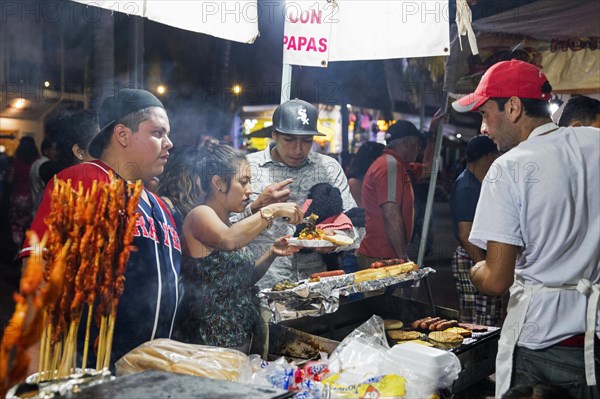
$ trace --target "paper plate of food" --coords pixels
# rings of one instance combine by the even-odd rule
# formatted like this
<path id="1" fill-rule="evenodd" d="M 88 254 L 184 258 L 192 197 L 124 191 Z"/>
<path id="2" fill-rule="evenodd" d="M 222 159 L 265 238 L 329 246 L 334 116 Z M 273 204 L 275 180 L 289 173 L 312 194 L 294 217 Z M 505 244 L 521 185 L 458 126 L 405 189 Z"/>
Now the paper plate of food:
<path id="1" fill-rule="evenodd" d="M 289 238 L 288 241 L 289 245 L 298 247 L 309 248 L 317 248 L 332 247 L 336 245 L 329 241 L 321 239 L 302 239 L 295 237 L 293 238 Z"/>
<path id="2" fill-rule="evenodd" d="M 314 248 L 340 246 L 344 246 L 352 244 L 354 242 L 353 238 L 334 230 L 334 234 L 327 233 L 315 226 L 318 215 L 312 214 L 302 221 L 308 226 L 302 230 L 297 238 L 296 237 L 288 239 L 289 245 L 308 248 Z"/>
<path id="3" fill-rule="evenodd" d="M 351 237 L 341 234 L 328 235 L 324 233 L 318 235 L 314 238 L 296 237 L 288 239 L 289 246 L 290 245 L 299 247 L 312 248 L 330 247 L 337 246 L 344 246 L 352 244 L 354 241 Z"/>

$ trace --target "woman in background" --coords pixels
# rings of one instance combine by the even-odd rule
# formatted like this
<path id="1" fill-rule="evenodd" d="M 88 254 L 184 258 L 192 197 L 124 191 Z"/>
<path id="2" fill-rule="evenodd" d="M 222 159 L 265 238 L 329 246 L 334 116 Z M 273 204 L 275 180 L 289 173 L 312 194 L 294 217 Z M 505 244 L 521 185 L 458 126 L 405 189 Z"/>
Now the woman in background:
<path id="1" fill-rule="evenodd" d="M 40 178 L 47 184 L 50 179 L 56 174 L 68 167 L 84 162 L 94 160 L 87 152 L 87 148 L 91 140 L 99 129 L 97 116 L 95 112 L 90 110 L 59 110 L 47 122 L 45 128 L 45 134 L 46 138 L 55 144 L 56 157 L 45 162 L 40 166 L 39 173 Z"/>
<path id="2" fill-rule="evenodd" d="M 292 224 L 299 224 L 303 215 L 296 203 L 276 203 L 263 207 L 259 212 L 232 225 L 229 220 L 230 213 L 244 211 L 252 192 L 250 167 L 243 153 L 229 146 L 210 141 L 205 144 L 200 164 L 201 175 L 200 180 L 202 189 L 206 195 L 205 203 L 192 209 L 186 216 L 183 225 L 183 236 L 182 278 L 185 292 L 182 301 L 182 308 L 174 338 L 184 342 L 234 348 L 248 354 L 254 330 L 259 320 L 258 311 L 253 301 L 254 294 L 253 285 L 264 275 L 275 256 L 289 256 L 298 250 L 287 245 L 286 237 L 278 238 L 269 251 L 256 260 L 246 245 L 272 224 L 273 218 L 284 217 Z"/>
<path id="3" fill-rule="evenodd" d="M 368 169 L 375 160 L 382 154 L 385 147 L 384 145 L 376 142 L 366 142 L 360 147 L 353 160 L 348 173 L 348 184 L 352 195 L 358 207 L 362 207 L 361 206 L 362 181 Z"/>
<path id="4" fill-rule="evenodd" d="M 204 203 L 204 193 L 202 189 L 200 180 L 201 176 L 201 171 L 202 151 L 193 147 L 178 147 L 172 151 L 163 173 L 160 177 L 157 193 L 167 204 L 170 208 L 171 212 L 176 220 L 178 230 L 181 234 L 181 228 L 186 215 L 194 208 Z"/>
<path id="5" fill-rule="evenodd" d="M 29 177 L 31 166 L 40 156 L 33 137 L 27 136 L 21 138 L 14 157 L 11 162 L 7 176 L 7 182 L 10 186 L 9 219 L 11 231 L 11 238 L 17 249 L 21 247 L 24 239 L 26 229 L 28 228 L 32 221 L 33 202 L 29 186 Z"/>

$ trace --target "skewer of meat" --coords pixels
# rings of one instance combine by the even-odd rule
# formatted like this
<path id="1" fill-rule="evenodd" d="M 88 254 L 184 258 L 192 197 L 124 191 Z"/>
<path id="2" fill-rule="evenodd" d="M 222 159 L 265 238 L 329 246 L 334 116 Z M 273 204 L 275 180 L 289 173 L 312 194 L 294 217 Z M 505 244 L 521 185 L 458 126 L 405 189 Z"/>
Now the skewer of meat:
<path id="1" fill-rule="evenodd" d="M 97 223 L 94 213 L 90 212 L 88 217 L 86 212 L 87 229 L 86 234 L 91 234 L 90 244 L 88 247 L 88 252 L 85 256 L 91 263 L 90 268 L 90 272 L 85 275 L 84 289 L 85 293 L 86 301 L 88 307 L 85 334 L 82 363 L 82 369 L 86 370 L 90 341 L 90 335 L 91 321 L 93 317 L 93 311 L 98 289 L 98 279 L 100 267 L 100 259 L 105 243 L 105 237 L 107 234 L 106 226 L 103 222 Z M 91 194 L 96 196 L 98 205 L 96 209 L 98 215 L 104 215 L 108 200 L 108 190 L 105 185 L 97 190 L 97 194 L 93 189 Z"/>
<path id="2" fill-rule="evenodd" d="M 131 245 L 133 241 L 135 231 L 137 216 L 137 209 L 143 188 L 141 180 L 137 182 L 133 187 L 127 187 L 121 184 L 117 193 L 121 198 L 125 198 L 125 190 L 129 191 L 127 194 L 127 200 L 124 209 L 127 212 L 119 219 L 122 241 L 121 251 L 115 254 L 118 258 L 114 277 L 115 285 L 113 293 L 112 310 L 108 321 L 109 331 L 114 331 L 114 325 L 116 318 L 116 312 L 120 297 L 123 293 L 125 280 L 125 272 L 130 253 L 134 247 Z M 108 338 L 104 363 L 104 367 L 108 367 L 110 362 L 110 355 L 112 348 L 112 336 Z"/>
<path id="3" fill-rule="evenodd" d="M 103 251 L 103 257 L 109 261 L 102 264 L 102 270 L 100 274 L 100 292 L 99 290 L 100 302 L 96 311 L 96 322 L 100 329 L 98 337 L 98 345 L 96 369 L 100 370 L 104 368 L 106 353 L 106 348 L 108 333 L 108 317 L 111 313 L 114 288 L 114 272 L 113 268 L 116 268 L 115 261 L 115 255 L 117 248 L 117 235 L 119 219 L 119 212 L 122 208 L 121 199 L 117 193 L 118 185 L 118 181 L 113 180 L 107 188 L 108 201 L 106 212 L 107 217 L 103 220 L 108 233 L 108 238 L 105 249 Z"/>
<path id="4" fill-rule="evenodd" d="M 30 245 L 35 248 L 20 283 L 23 290 L 22 294 L 15 293 L 13 297 L 15 301 L 15 310 L 0 340 L 0 393 L 2 398 L 10 386 L 25 378 L 30 360 L 25 350 L 40 339 L 43 321 L 41 294 L 38 290 L 42 283 L 43 278 L 43 263 L 41 257 L 41 247 L 38 243 L 37 235 L 28 231 L 26 238 Z M 31 310 L 29 306 L 33 307 L 33 318 L 28 322 L 26 318 Z M 41 245 L 46 241 L 43 239 Z"/>

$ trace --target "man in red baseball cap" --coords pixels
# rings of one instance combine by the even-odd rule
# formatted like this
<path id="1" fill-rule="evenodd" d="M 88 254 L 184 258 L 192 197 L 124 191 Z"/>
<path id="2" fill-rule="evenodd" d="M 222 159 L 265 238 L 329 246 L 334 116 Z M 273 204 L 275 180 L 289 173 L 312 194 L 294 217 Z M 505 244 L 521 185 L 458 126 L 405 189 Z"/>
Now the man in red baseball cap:
<path id="1" fill-rule="evenodd" d="M 483 123 L 488 127 L 493 126 L 487 132 L 497 145 L 500 151 L 507 151 L 525 139 L 531 130 L 506 132 L 507 123 L 509 119 L 514 119 L 517 114 L 517 102 L 519 102 L 519 111 L 526 111 L 527 116 L 533 117 L 543 122 L 551 122 L 549 104 L 552 88 L 544 74 L 534 65 L 518 60 L 513 60 L 496 63 L 485 73 L 475 91 L 452 104 L 453 108 L 458 112 L 479 111 L 483 116 Z"/>
<path id="2" fill-rule="evenodd" d="M 600 256 L 598 250 L 600 235 L 600 209 L 598 205 L 600 173 L 600 142 L 597 128 L 585 127 L 558 127 L 550 118 L 549 102 L 551 87 L 543 73 L 535 66 L 522 61 L 512 60 L 495 64 L 484 75 L 475 92 L 453 103 L 454 109 L 460 112 L 477 111 L 483 115 L 482 129 L 494 140 L 500 151 L 508 151 L 495 161 L 484 179 L 469 239 L 472 244 L 487 250 L 486 258 L 472 267 L 469 274 L 471 281 L 480 294 L 500 296 L 510 288 L 510 300 L 499 343 L 496 364 L 496 397 L 501 397 L 513 385 L 538 383 L 562 385 L 576 398 L 597 397 L 600 359 L 598 308 L 600 296 Z"/>

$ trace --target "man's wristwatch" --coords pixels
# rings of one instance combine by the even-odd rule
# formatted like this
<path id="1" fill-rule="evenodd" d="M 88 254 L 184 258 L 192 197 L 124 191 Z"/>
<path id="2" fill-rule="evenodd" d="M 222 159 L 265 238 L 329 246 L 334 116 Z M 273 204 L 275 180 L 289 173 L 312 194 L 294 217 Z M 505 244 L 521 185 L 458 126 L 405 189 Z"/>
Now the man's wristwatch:
<path id="1" fill-rule="evenodd" d="M 272 210 L 272 209 L 264 207 L 260 209 L 260 214 L 263 219 L 268 222 L 267 228 L 269 228 L 272 226 L 274 218 L 274 214 Z"/>

